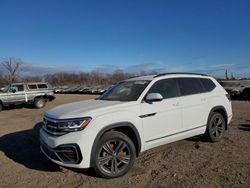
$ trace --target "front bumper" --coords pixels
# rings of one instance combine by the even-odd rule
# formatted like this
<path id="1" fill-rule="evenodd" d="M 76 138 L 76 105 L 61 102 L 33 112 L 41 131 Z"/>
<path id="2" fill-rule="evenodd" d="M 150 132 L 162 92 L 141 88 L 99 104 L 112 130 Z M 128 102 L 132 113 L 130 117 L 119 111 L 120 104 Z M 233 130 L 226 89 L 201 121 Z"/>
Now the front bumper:
<path id="1" fill-rule="evenodd" d="M 81 152 L 78 145 L 76 144 L 67 144 L 61 145 L 55 148 L 52 148 L 50 147 L 41 140 L 40 143 L 40 147 L 43 153 L 49 158 L 54 160 L 55 161 L 61 162 L 67 164 L 78 164 L 82 161 L 82 157 Z"/>
<path id="2" fill-rule="evenodd" d="M 44 155 L 48 158 L 53 162 L 59 165 L 68 167 L 77 168 L 89 168 L 90 166 L 90 159 L 93 142 L 94 138 L 92 140 L 90 136 L 87 137 L 82 131 L 71 133 L 66 134 L 61 136 L 53 136 L 48 133 L 41 128 L 40 131 L 40 148 Z"/>

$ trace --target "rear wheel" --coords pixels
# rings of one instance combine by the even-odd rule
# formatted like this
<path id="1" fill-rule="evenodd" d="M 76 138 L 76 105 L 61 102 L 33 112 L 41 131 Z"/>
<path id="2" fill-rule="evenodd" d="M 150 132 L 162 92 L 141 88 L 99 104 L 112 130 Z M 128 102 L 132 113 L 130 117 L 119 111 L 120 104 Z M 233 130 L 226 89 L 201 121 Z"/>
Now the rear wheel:
<path id="1" fill-rule="evenodd" d="M 133 165 L 135 158 L 136 154 L 136 150 L 134 145 L 130 138 L 120 132 L 112 131 L 104 134 L 100 140 L 97 146 L 95 154 L 94 163 L 94 169 L 96 173 L 102 177 L 107 178 L 114 178 L 122 176 L 128 172 L 129 170 Z"/>
<path id="2" fill-rule="evenodd" d="M 2 111 L 3 107 L 2 103 L 0 101 L 0 111 Z"/>
<path id="3" fill-rule="evenodd" d="M 44 98 L 36 98 L 34 101 L 34 107 L 40 109 L 38 108 L 43 108 L 46 104 L 46 102 Z"/>
<path id="4" fill-rule="evenodd" d="M 217 142 L 221 140 L 224 136 L 225 135 L 226 123 L 224 118 L 220 113 L 214 112 L 210 115 L 209 119 L 206 132 L 206 136 L 209 140 L 213 142 Z"/>

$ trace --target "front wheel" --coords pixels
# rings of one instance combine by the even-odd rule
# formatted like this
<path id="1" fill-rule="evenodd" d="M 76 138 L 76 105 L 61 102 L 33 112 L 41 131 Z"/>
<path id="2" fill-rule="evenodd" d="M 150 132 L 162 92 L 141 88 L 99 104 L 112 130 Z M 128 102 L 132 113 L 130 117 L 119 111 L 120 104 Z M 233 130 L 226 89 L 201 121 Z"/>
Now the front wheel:
<path id="1" fill-rule="evenodd" d="M 102 177 L 107 178 L 114 178 L 122 176 L 128 172 L 129 170 L 133 165 L 135 158 L 136 154 L 136 150 L 134 145 L 130 138 L 124 134 L 120 132 L 115 131 L 111 131 L 106 133 L 101 137 L 101 138 L 98 144 L 95 152 L 94 165 L 94 169 L 96 173 Z"/>
<path id="2" fill-rule="evenodd" d="M 0 111 L 2 111 L 3 107 L 3 106 L 0 101 Z"/>
<path id="3" fill-rule="evenodd" d="M 220 113 L 214 112 L 210 115 L 207 127 L 206 134 L 205 134 L 208 139 L 213 142 L 217 142 L 221 140 L 224 136 L 225 135 L 226 123 L 224 118 Z"/>

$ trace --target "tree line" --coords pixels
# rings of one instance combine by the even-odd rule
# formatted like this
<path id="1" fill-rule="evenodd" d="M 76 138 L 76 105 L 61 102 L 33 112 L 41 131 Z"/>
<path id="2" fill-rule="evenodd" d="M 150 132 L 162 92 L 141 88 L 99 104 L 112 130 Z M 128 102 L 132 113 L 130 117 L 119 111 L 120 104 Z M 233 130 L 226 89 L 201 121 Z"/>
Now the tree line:
<path id="1" fill-rule="evenodd" d="M 154 72 L 141 72 L 137 74 L 132 73 L 128 73 L 122 70 L 116 70 L 111 73 L 106 73 L 99 70 L 94 70 L 90 72 L 60 72 L 52 74 L 49 74 L 41 76 L 25 76 L 21 74 L 21 70 L 24 63 L 21 60 L 13 58 L 5 58 L 1 63 L 0 82 L 0 86 L 2 86 L 16 82 L 39 82 L 41 81 L 50 83 L 53 87 L 68 86 L 74 86 L 78 85 L 91 86 L 101 86 L 105 87 L 125 79 L 141 75 L 152 74 L 157 74 Z"/>

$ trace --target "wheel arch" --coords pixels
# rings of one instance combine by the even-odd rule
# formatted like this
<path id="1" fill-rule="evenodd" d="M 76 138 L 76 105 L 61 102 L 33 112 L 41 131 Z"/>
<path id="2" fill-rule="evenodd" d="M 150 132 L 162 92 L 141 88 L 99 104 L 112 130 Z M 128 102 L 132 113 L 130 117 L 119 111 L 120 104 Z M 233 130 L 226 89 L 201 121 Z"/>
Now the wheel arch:
<path id="1" fill-rule="evenodd" d="M 223 117 L 225 119 L 226 127 L 226 131 L 228 127 L 228 115 L 226 110 L 224 106 L 216 106 L 214 107 L 210 110 L 210 111 L 207 122 L 207 126 L 209 122 L 209 118 L 210 119 L 212 113 L 215 112 L 220 113 Z"/>
<path id="2" fill-rule="evenodd" d="M 135 146 L 136 150 L 136 156 L 138 157 L 141 150 L 141 138 L 139 133 L 135 126 L 132 123 L 128 122 L 120 122 L 118 123 L 112 124 L 105 127 L 99 131 L 96 137 L 92 146 L 91 152 L 90 165 L 91 166 L 93 166 L 94 162 L 95 149 L 101 137 L 107 132 L 112 131 L 116 131 L 124 133 L 127 136 L 131 139 Z"/>
<path id="3" fill-rule="evenodd" d="M 34 95 L 33 101 L 35 101 L 37 99 L 41 98 L 45 100 L 49 99 L 45 96 L 47 95 L 36 95 L 35 97 Z"/>

